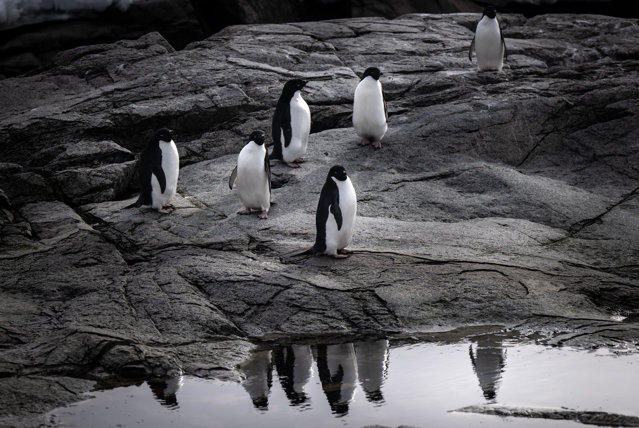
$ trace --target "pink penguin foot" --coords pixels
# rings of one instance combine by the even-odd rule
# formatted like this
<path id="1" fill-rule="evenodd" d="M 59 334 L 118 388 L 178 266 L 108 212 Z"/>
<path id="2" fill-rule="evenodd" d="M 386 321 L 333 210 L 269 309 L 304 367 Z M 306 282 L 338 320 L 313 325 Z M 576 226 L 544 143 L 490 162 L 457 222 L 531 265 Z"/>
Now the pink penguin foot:
<path id="1" fill-rule="evenodd" d="M 251 209 L 247 208 L 244 208 L 246 209 L 237 212 L 237 214 L 242 215 L 246 215 L 251 214 Z"/>
<path id="2" fill-rule="evenodd" d="M 359 143 L 360 146 L 365 146 L 371 143 L 369 139 L 367 138 L 363 138 Z"/>
<path id="3" fill-rule="evenodd" d="M 296 163 L 292 162 L 287 163 L 288 166 L 292 168 L 300 168 L 300 165 Z"/>
<path id="4" fill-rule="evenodd" d="M 376 140 L 371 143 L 374 148 L 376 149 L 380 149 L 382 146 L 381 142 L 380 140 Z"/>
<path id="5" fill-rule="evenodd" d="M 167 209 L 162 208 L 157 210 L 159 212 L 157 213 L 166 214 L 170 214 L 171 212 L 171 210 L 167 210 Z"/>
<path id="6" fill-rule="evenodd" d="M 261 219 L 266 219 L 268 218 L 268 214 L 267 211 L 264 210 L 257 216 Z"/>
<path id="7" fill-rule="evenodd" d="M 353 251 L 345 248 L 338 250 L 338 254 L 346 255 L 353 254 Z"/>
<path id="8" fill-rule="evenodd" d="M 348 255 L 344 254 L 336 253 L 338 254 L 332 255 L 333 258 L 338 259 L 344 259 L 349 257 Z"/>
<path id="9" fill-rule="evenodd" d="M 295 159 L 294 162 L 297 163 L 302 163 L 306 162 L 305 159 L 304 159 L 300 157 L 300 158 Z"/>
<path id="10" fill-rule="evenodd" d="M 164 210 L 165 209 L 174 208 L 174 205 L 172 203 L 168 203 L 168 204 L 163 205 Z"/>

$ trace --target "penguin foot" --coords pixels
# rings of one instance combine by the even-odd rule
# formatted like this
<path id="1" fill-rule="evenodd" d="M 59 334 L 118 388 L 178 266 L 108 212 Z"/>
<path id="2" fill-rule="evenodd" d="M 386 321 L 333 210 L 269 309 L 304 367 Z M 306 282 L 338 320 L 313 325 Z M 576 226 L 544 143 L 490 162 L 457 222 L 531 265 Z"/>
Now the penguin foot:
<path id="1" fill-rule="evenodd" d="M 242 215 L 246 215 L 251 214 L 251 209 L 249 208 L 244 208 L 246 209 L 237 212 L 237 214 Z"/>
<path id="2" fill-rule="evenodd" d="M 371 141 L 367 138 L 363 138 L 359 143 L 360 146 L 365 146 L 371 143 Z"/>
<path id="3" fill-rule="evenodd" d="M 383 146 L 382 145 L 380 140 L 376 140 L 371 143 L 371 144 L 375 149 L 379 149 Z"/>
<path id="4" fill-rule="evenodd" d="M 261 219 L 268 219 L 268 216 L 267 211 L 263 211 L 257 216 Z"/>
<path id="5" fill-rule="evenodd" d="M 169 214 L 173 211 L 166 209 L 162 208 L 157 210 L 159 212 L 157 213 L 165 214 Z"/>
<path id="6" fill-rule="evenodd" d="M 174 208 L 174 205 L 171 203 L 170 203 L 163 205 L 163 207 L 161 208 L 165 209 Z"/>
<path id="7" fill-rule="evenodd" d="M 300 165 L 296 163 L 292 162 L 287 163 L 288 166 L 292 168 L 300 168 Z"/>
<path id="8" fill-rule="evenodd" d="M 353 254 L 353 251 L 345 248 L 339 250 L 337 250 L 338 254 L 346 255 L 351 254 Z"/>
<path id="9" fill-rule="evenodd" d="M 306 162 L 306 160 L 300 157 L 300 158 L 295 159 L 294 162 L 297 163 L 302 163 Z"/>
<path id="10" fill-rule="evenodd" d="M 341 254 L 339 253 L 331 256 L 336 259 L 345 259 L 350 257 L 350 255 L 345 254 Z"/>

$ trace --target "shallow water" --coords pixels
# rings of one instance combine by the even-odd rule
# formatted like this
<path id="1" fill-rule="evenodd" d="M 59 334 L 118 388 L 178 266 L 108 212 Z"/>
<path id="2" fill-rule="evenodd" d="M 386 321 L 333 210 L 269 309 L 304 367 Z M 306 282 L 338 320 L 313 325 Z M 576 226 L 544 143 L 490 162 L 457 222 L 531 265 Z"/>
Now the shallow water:
<path id="1" fill-rule="evenodd" d="M 242 384 L 186 376 L 91 392 L 93 398 L 52 412 L 50 420 L 67 427 L 362 427 L 367 425 L 431 427 L 568 427 L 583 426 L 580 422 L 506 417 L 454 412 L 465 406 L 492 403 L 511 406 L 567 408 L 585 411 L 602 411 L 639 417 L 639 355 L 616 355 L 604 350 L 592 352 L 567 348 L 554 348 L 509 342 L 490 335 L 475 337 L 472 342 L 449 344 L 425 343 L 391 346 L 387 340 L 323 345 L 291 345 L 259 350 L 238 369 L 246 376 Z"/>

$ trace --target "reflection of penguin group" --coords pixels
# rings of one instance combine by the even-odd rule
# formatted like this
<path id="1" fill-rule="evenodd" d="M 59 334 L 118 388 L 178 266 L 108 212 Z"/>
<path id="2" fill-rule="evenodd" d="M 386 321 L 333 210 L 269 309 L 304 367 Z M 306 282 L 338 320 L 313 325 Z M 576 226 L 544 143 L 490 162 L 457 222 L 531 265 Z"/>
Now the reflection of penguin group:
<path id="1" fill-rule="evenodd" d="M 254 353 L 250 360 L 240 365 L 239 369 L 246 376 L 243 385 L 255 407 L 264 410 L 268 408 L 268 399 L 272 385 L 272 374 L 274 367 L 282 388 L 291 405 L 299 406 L 309 402 L 310 398 L 305 388 L 313 376 L 313 363 L 315 363 L 321 385 L 332 411 L 339 416 L 348 413 L 349 405 L 355 394 L 358 382 L 370 402 L 383 402 L 383 396 L 381 390 L 387 372 L 389 345 L 388 340 L 379 340 L 371 342 L 348 343 L 325 345 L 294 345 L 282 346 L 272 350 L 264 350 Z"/>
<path id="2" fill-rule="evenodd" d="M 262 130 L 253 132 L 247 144 L 240 152 L 237 166 L 233 171 L 229 184 L 232 190 L 234 181 L 238 183 L 238 195 L 245 208 L 238 214 L 247 214 L 257 209 L 260 218 L 266 219 L 271 203 L 271 182 L 270 159 L 278 159 L 290 167 L 298 168 L 306 154 L 311 125 L 311 113 L 308 105 L 301 95 L 301 90 L 310 82 L 299 79 L 291 79 L 285 83 L 273 113 L 271 134 L 274 147 L 270 155 L 266 149 Z M 348 252 L 345 247 L 350 244 L 356 213 L 356 198 L 355 191 L 343 167 L 336 165 L 331 169 L 327 183 L 331 189 L 322 191 L 316 214 L 317 239 L 311 253 L 343 258 Z M 151 206 L 162 213 L 167 213 L 176 192 L 179 167 L 179 158 L 176 146 L 166 129 L 161 129 L 154 136 L 140 156 L 139 169 L 141 194 L 134 206 Z M 382 73 L 378 67 L 367 67 L 354 90 L 352 119 L 354 130 L 361 139 L 360 145 L 371 145 L 377 149 L 381 148 L 381 140 L 387 132 L 388 110 L 380 78 Z M 506 50 L 505 42 L 493 6 L 487 6 L 478 24 L 469 49 L 469 58 L 472 62 L 472 51 L 476 52 L 479 71 L 491 70 L 501 71 Z M 334 174 L 334 168 L 340 168 L 345 178 L 340 178 Z M 348 216 L 342 217 L 344 211 L 348 212 Z"/>
<path id="3" fill-rule="evenodd" d="M 238 369 L 243 375 L 242 387 L 248 393 L 255 408 L 264 411 L 268 410 L 274 371 L 281 387 L 291 406 L 303 409 L 309 406 L 312 398 L 308 391 L 307 386 L 314 376 L 314 364 L 324 394 L 333 413 L 338 416 L 346 415 L 359 385 L 367 400 L 374 404 L 384 404 L 382 389 L 388 374 L 390 348 L 388 339 L 380 340 L 318 345 L 292 344 L 279 346 L 273 349 L 259 350 L 253 353 L 250 359 L 239 365 Z M 506 364 L 506 352 L 502 338 L 491 334 L 475 336 L 469 348 L 470 360 L 484 397 L 490 403 L 496 403 L 499 386 Z M 156 399 L 164 406 L 173 409 L 178 408 L 177 393 L 183 383 L 182 376 L 149 379 L 147 382 Z"/>

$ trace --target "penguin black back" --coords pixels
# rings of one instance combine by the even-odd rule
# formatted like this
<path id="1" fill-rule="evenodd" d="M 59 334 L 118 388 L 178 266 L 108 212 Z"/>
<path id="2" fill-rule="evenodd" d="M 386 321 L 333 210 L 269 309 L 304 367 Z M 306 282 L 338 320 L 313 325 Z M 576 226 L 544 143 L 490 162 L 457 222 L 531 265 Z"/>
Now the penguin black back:
<path id="1" fill-rule="evenodd" d="M 265 172 L 267 176 L 269 192 L 273 191 L 272 190 L 271 178 L 270 161 L 268 150 L 266 150 L 264 161 L 264 166 Z M 264 145 L 265 136 L 264 132 L 260 130 L 261 131 L 256 131 L 252 132 L 249 138 L 249 142 L 252 141 L 258 145 Z"/>
<path id="2" fill-rule="evenodd" d="M 296 91 L 300 90 L 309 82 L 299 79 L 293 79 L 286 82 L 281 95 L 277 103 L 272 123 L 272 137 L 274 145 L 271 157 L 275 159 L 283 159 L 282 150 L 282 144 L 286 147 L 290 144 L 292 136 L 292 132 L 290 108 L 290 102 Z M 280 141 L 283 133 L 284 141 Z"/>
<path id="3" fill-rule="evenodd" d="M 316 253 L 323 253 L 326 249 L 326 224 L 329 216 L 329 212 L 333 214 L 339 231 L 342 226 L 342 215 L 339 203 L 339 190 L 333 178 L 333 177 L 340 181 L 346 180 L 347 176 L 345 168 L 339 165 L 335 165 L 330 169 L 325 183 L 321 191 L 316 214 L 316 229 L 317 231 L 315 244 L 312 249 Z"/>
<path id="4" fill-rule="evenodd" d="M 160 141 L 170 142 L 172 139 L 172 133 L 169 129 L 163 128 L 155 132 L 148 142 L 147 145 L 140 155 L 139 166 L 139 171 L 140 195 L 134 206 L 138 207 L 144 205 L 152 205 L 152 190 L 151 177 L 153 173 L 156 177 L 163 193 L 166 188 L 166 179 L 164 171 L 162 168 L 162 152 L 159 145 Z"/>

